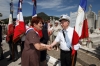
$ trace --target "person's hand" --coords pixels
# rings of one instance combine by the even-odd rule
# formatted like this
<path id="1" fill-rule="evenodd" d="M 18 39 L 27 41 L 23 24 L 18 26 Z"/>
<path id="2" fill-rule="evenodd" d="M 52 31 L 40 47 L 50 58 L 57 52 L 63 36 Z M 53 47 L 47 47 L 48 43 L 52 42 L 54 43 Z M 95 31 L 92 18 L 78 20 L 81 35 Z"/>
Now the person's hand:
<path id="1" fill-rule="evenodd" d="M 50 43 L 50 48 L 53 49 L 53 45 L 51 44 Z"/>
<path id="2" fill-rule="evenodd" d="M 52 50 L 51 45 L 46 45 L 47 50 L 50 50 L 48 51 Z"/>
<path id="3" fill-rule="evenodd" d="M 77 50 L 72 49 L 72 53 L 71 54 L 72 56 L 75 55 L 76 51 Z"/>

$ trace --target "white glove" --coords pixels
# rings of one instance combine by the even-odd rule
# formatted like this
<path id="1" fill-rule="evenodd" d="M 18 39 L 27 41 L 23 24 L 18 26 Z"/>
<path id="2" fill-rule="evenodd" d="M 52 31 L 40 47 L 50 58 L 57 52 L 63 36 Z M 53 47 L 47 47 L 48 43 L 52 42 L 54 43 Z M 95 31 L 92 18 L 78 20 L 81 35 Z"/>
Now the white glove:
<path id="1" fill-rule="evenodd" d="M 74 49 L 77 50 L 82 46 L 78 43 L 79 44 L 74 45 Z"/>

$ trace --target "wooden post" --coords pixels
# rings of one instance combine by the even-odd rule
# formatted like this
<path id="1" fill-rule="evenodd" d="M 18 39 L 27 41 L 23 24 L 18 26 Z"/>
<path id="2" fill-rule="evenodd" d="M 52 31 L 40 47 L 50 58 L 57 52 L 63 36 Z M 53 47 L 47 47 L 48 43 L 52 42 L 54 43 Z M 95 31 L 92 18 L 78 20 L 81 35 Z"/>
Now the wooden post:
<path id="1" fill-rule="evenodd" d="M 75 58 L 75 54 L 72 56 L 72 65 L 71 66 L 74 66 L 74 58 Z M 76 53 L 76 52 L 75 52 Z"/>

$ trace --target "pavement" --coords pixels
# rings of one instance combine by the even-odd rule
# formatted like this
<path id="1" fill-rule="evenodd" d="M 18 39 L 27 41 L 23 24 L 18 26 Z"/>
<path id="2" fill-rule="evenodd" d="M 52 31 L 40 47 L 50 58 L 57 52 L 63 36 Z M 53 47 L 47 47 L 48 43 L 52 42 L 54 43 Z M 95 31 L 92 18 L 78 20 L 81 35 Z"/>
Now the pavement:
<path id="1" fill-rule="evenodd" d="M 5 40 L 2 41 L 3 54 L 4 53 L 4 56 L 5 58 L 4 59 L 0 61 L 0 66 L 21 66 L 20 62 L 21 63 L 21 58 L 19 58 L 17 61 L 14 62 L 14 61 L 7 61 L 9 57 L 9 47 L 8 44 L 5 42 Z M 60 55 L 60 52 L 59 51 L 53 50 L 52 51 L 48 51 L 47 60 L 48 62 L 47 62 L 48 66 L 54 66 L 55 64 L 56 66 L 60 66 L 60 61 L 58 61 L 59 55 Z M 18 45 L 18 51 L 20 56 L 20 46 Z M 81 64 L 77 62 L 77 65 L 76 66 L 83 66 Z M 58 61 L 58 62 L 57 61 Z"/>
<path id="2" fill-rule="evenodd" d="M 83 65 L 84 66 L 100 66 L 100 39 L 99 41 L 100 37 L 100 34 L 94 33 L 93 34 L 89 34 L 89 38 L 91 39 L 93 43 L 88 43 L 84 45 L 82 45 L 78 51 L 77 61 Z"/>
<path id="3" fill-rule="evenodd" d="M 78 54 L 77 59 L 79 62 L 80 63 L 84 66 L 100 66 L 100 59 L 92 54 L 88 52 L 85 52 L 81 50 L 78 50 Z"/>
<path id="4" fill-rule="evenodd" d="M 21 63 L 21 58 L 19 58 L 17 61 L 14 62 L 14 61 L 7 61 L 9 57 L 9 47 L 8 44 L 5 42 L 5 40 L 2 41 L 3 54 L 4 53 L 4 59 L 0 61 L 0 66 L 21 66 L 20 62 Z M 53 66 L 53 64 L 49 62 L 48 62 L 48 66 Z M 18 51 L 20 56 L 20 46 L 18 46 Z M 50 59 L 49 57 L 48 59 Z M 49 61 L 49 60 L 48 60 Z"/>
<path id="5" fill-rule="evenodd" d="M 87 48 L 86 46 L 82 46 L 78 51 L 77 61 L 76 66 L 100 66 L 100 53 L 95 51 L 97 50 L 93 48 Z M 0 61 L 0 66 L 21 66 L 19 63 L 21 62 L 21 58 L 20 58 L 16 61 L 15 62 L 11 61 L 7 62 L 9 61 L 7 61 L 9 57 L 9 49 L 8 45 L 5 41 L 4 39 L 2 42 L 3 51 L 5 59 Z M 58 50 L 59 51 L 54 50 L 46 52 L 48 53 L 47 58 L 48 62 L 48 66 L 52 66 L 57 65 L 55 66 L 60 66 L 60 61 L 57 59 L 61 58 L 59 57 L 60 55 L 60 51 Z M 100 36 L 100 35 L 94 34 L 90 34 L 90 37 L 93 37 Z M 20 46 L 18 46 L 18 49 L 20 55 Z"/>
<path id="6" fill-rule="evenodd" d="M 53 50 L 51 51 L 49 51 L 47 52 L 49 56 L 50 57 L 48 62 L 54 64 L 52 65 L 60 66 L 60 59 L 59 61 L 60 55 L 60 51 L 58 50 L 59 51 Z M 82 66 L 84 65 L 80 64 L 77 60 L 76 65 L 77 66 Z"/>

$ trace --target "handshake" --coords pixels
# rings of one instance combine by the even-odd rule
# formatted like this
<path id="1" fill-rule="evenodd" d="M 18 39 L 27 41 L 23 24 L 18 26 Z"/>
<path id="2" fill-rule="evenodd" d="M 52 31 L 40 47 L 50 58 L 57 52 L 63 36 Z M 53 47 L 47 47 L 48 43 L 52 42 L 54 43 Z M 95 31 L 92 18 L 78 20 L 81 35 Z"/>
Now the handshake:
<path id="1" fill-rule="evenodd" d="M 48 45 L 44 44 L 41 43 L 41 45 L 45 47 L 45 49 L 49 50 L 49 51 L 53 49 L 53 46 L 57 44 L 57 42 L 54 42 Z"/>
<path id="2" fill-rule="evenodd" d="M 41 44 L 44 48 L 50 51 L 50 49 L 51 51 L 53 47 L 52 43 L 51 45 Z"/>
<path id="3" fill-rule="evenodd" d="M 53 49 L 53 46 L 51 45 L 45 45 L 47 50 L 49 50 L 49 51 Z"/>

